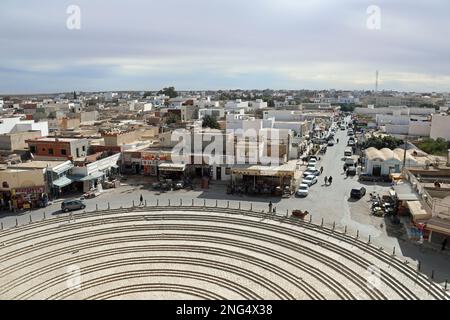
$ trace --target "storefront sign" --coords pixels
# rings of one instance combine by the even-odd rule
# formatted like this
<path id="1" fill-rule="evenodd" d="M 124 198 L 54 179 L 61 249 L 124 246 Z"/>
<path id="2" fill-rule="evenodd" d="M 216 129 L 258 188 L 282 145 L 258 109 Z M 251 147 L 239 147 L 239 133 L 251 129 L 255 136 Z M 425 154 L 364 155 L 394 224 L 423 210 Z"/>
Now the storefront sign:
<path id="1" fill-rule="evenodd" d="M 14 189 L 12 190 L 16 192 L 14 193 L 20 193 L 31 194 L 36 193 L 34 194 L 45 193 L 45 186 L 38 186 L 38 187 L 20 188 Z"/>

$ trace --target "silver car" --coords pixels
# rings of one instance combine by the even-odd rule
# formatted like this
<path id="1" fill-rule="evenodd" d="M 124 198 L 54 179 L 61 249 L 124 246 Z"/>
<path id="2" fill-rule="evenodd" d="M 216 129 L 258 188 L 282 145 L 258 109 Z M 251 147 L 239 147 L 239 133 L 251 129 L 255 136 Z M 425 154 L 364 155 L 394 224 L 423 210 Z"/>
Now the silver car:
<path id="1" fill-rule="evenodd" d="M 61 210 L 65 212 L 84 209 L 86 208 L 86 206 L 84 202 L 80 200 L 66 200 L 62 202 L 61 206 Z"/>

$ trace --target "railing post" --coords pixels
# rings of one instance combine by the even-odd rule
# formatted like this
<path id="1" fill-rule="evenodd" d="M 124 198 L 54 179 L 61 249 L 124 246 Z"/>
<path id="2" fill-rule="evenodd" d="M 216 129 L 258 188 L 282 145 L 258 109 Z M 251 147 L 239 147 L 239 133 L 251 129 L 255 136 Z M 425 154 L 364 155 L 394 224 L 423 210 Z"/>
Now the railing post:
<path id="1" fill-rule="evenodd" d="M 194 199 L 192 199 L 192 206 L 194 206 Z"/>
<path id="2" fill-rule="evenodd" d="M 170 207 L 171 206 L 171 202 L 169 197 L 168 202 L 168 206 Z"/>
<path id="3" fill-rule="evenodd" d="M 444 290 L 447 291 L 448 281 L 446 278 L 444 286 Z"/>
<path id="4" fill-rule="evenodd" d="M 98 211 L 98 204 L 96 204 L 96 211 Z"/>
<path id="5" fill-rule="evenodd" d="M 110 209 L 110 203 L 108 201 L 108 207 L 107 207 L 109 211 Z"/>
<path id="6" fill-rule="evenodd" d="M 32 223 L 32 218 L 31 213 L 29 217 L 30 223 Z"/>
<path id="7" fill-rule="evenodd" d="M 241 202 L 239 200 L 239 204 L 238 207 L 240 211 L 241 208 Z"/>
<path id="8" fill-rule="evenodd" d="M 322 217 L 321 222 L 321 227 L 323 227 L 324 219 Z"/>
<path id="9" fill-rule="evenodd" d="M 310 215 L 309 219 L 309 223 L 312 223 L 312 215 Z"/>
<path id="10" fill-rule="evenodd" d="M 290 217 L 289 216 L 289 209 L 287 209 L 286 212 L 286 218 Z"/>
<path id="11" fill-rule="evenodd" d="M 1 222 L 1 230 L 3 230 L 4 229 L 3 224 L 3 222 Z"/>
<path id="12" fill-rule="evenodd" d="M 16 225 L 14 226 L 18 227 L 18 219 L 16 217 Z"/>
<path id="13" fill-rule="evenodd" d="M 422 262 L 418 261 L 417 270 L 417 272 L 420 272 L 421 268 L 421 263 Z"/>
<path id="14" fill-rule="evenodd" d="M 371 241 L 371 235 L 369 234 L 368 242 L 370 245 Z"/>
<path id="15" fill-rule="evenodd" d="M 146 208 L 147 206 L 147 200 L 145 198 L 144 202 Z"/>
<path id="16" fill-rule="evenodd" d="M 395 256 L 395 253 L 396 249 L 394 245 L 393 250 L 393 251 L 392 255 Z"/>
<path id="17" fill-rule="evenodd" d="M 335 228 L 335 222 L 334 220 L 332 229 L 334 232 Z"/>
<path id="18" fill-rule="evenodd" d="M 133 199 L 132 204 L 133 209 L 135 207 L 135 203 Z"/>
<path id="19" fill-rule="evenodd" d="M 216 198 L 216 202 L 215 206 L 218 207 L 218 200 Z"/>
<path id="20" fill-rule="evenodd" d="M 432 270 L 431 277 L 432 280 L 434 280 L 434 270 Z"/>
<path id="21" fill-rule="evenodd" d="M 250 203 L 250 211 L 254 210 L 252 208 L 252 203 Z"/>
<path id="22" fill-rule="evenodd" d="M 227 208 L 229 208 L 229 201 L 227 201 Z"/>
<path id="23" fill-rule="evenodd" d="M 157 199 L 156 201 L 156 205 L 158 208 L 159 204 L 159 199 Z"/>
<path id="24" fill-rule="evenodd" d="M 182 203 L 182 198 L 180 198 L 180 206 L 184 205 Z"/>
<path id="25" fill-rule="evenodd" d="M 345 235 L 347 232 L 347 225 L 345 225 L 344 232 Z"/>
<path id="26" fill-rule="evenodd" d="M 43 219 L 46 220 L 46 212 L 44 212 L 43 215 Z"/>
<path id="27" fill-rule="evenodd" d="M 357 230 L 356 239 L 360 238 L 359 237 L 359 230 Z"/>
<path id="28" fill-rule="evenodd" d="M 204 206 L 205 208 L 206 204 L 206 199 L 204 199 L 203 207 Z"/>

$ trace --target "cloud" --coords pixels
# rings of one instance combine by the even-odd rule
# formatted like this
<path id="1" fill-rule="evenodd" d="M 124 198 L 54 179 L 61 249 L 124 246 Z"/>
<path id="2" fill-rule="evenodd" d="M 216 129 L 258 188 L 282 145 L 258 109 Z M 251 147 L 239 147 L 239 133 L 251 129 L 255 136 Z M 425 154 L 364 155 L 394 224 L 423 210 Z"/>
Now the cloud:
<path id="1" fill-rule="evenodd" d="M 305 88 L 318 89 L 322 88 L 373 89 L 375 69 L 381 71 L 381 88 L 388 89 L 426 91 L 449 91 L 448 78 L 450 74 L 450 44 L 448 40 L 450 2 L 443 0 L 418 1 L 383 0 L 376 3 L 381 9 L 381 30 L 366 29 L 367 8 L 373 1 L 357 0 L 336 1 L 326 0 L 255 0 L 237 1 L 188 0 L 121 1 L 117 0 L 77 1 L 81 9 L 82 30 L 70 30 L 66 28 L 67 8 L 73 1 L 27 1 L 1 0 L 0 8 L 0 92 L 37 92 L 79 90 L 157 89 L 170 83 L 180 89 L 261 88 L 269 87 L 294 89 Z"/>

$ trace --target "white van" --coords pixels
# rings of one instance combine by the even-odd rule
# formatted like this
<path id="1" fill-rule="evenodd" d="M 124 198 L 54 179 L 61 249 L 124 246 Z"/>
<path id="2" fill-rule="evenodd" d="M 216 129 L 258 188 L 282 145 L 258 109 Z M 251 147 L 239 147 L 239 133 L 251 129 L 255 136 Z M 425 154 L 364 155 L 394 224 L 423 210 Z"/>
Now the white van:
<path id="1" fill-rule="evenodd" d="M 347 157 L 351 157 L 353 154 L 352 148 L 348 147 L 347 147 L 344 152 L 344 156 Z"/>

